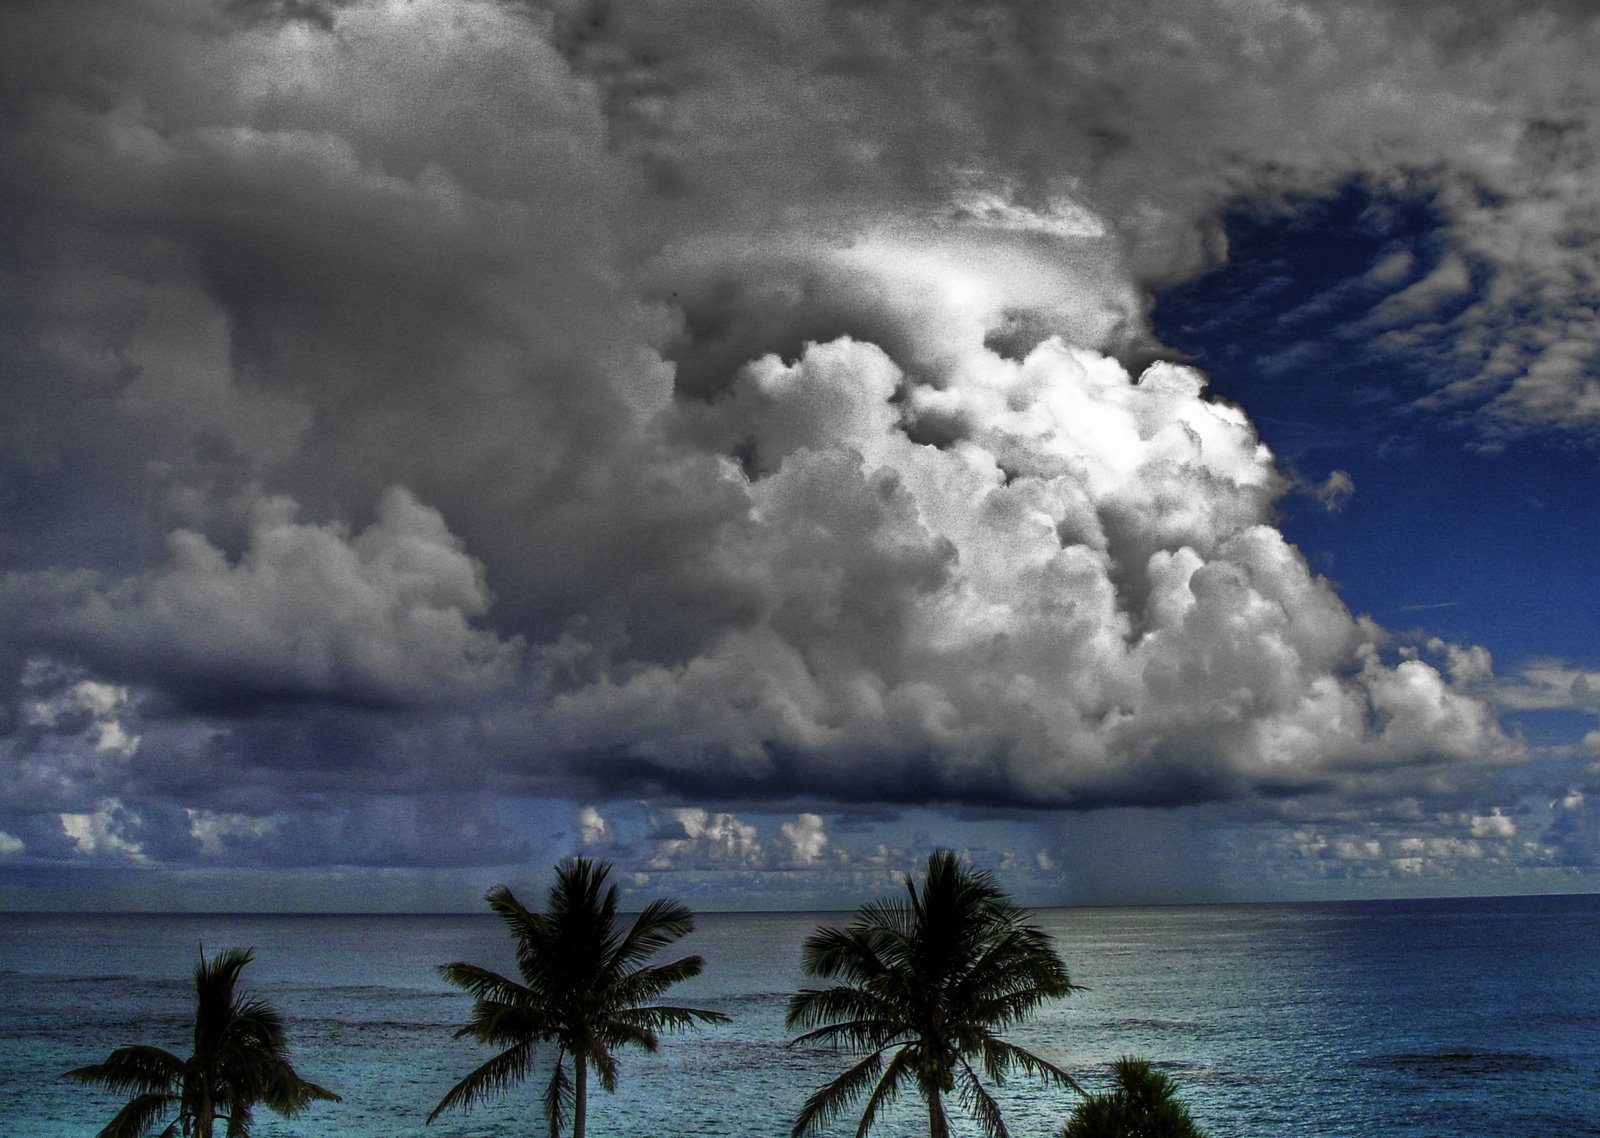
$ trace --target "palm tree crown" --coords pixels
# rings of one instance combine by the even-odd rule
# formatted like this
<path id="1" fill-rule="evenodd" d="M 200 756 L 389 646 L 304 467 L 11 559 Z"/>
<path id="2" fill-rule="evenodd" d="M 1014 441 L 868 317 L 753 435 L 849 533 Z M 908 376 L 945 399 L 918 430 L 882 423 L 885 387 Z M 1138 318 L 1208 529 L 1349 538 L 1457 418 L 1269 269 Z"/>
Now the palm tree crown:
<path id="1" fill-rule="evenodd" d="M 822 927 L 804 941 L 802 962 L 807 974 L 840 982 L 831 987 L 802 990 L 789 999 L 787 1025 L 808 1028 L 795 1042 L 831 1043 L 863 1058 L 807 1099 L 792 1128 L 794 1138 L 824 1127 L 870 1087 L 855 1134 L 864 1138 L 877 1115 L 907 1085 L 914 1086 L 927 1105 L 930 1138 L 948 1138 L 943 1096 L 954 1093 L 992 1138 L 1009 1136 L 999 1110 L 978 1072 L 1000 1085 L 1014 1067 L 1062 1087 L 1078 1088 L 1067 1072 L 995 1034 L 1021 1021 L 1046 999 L 1065 996 L 1075 989 L 1049 939 L 996 885 L 989 874 L 965 869 L 950 850 L 931 854 L 921 889 L 908 875 L 905 900 L 867 904 L 847 928 Z"/>
<path id="2" fill-rule="evenodd" d="M 1203 1131 L 1194 1121 L 1186 1105 L 1177 1098 L 1177 1086 L 1170 1077 L 1154 1069 L 1146 1059 L 1128 1056 L 1119 1059 L 1112 1065 L 1116 1087 L 1108 1092 L 1091 1095 L 1079 1103 L 1061 1131 L 1061 1138 L 1205 1138 Z"/>
<path id="3" fill-rule="evenodd" d="M 64 1077 L 132 1096 L 97 1138 L 141 1138 L 172 1115 L 160 1138 L 179 1135 L 212 1138 L 217 1120 L 225 1119 L 227 1138 L 249 1138 L 254 1106 L 262 1104 L 283 1115 L 294 1115 L 316 1100 L 339 1101 L 339 1096 L 298 1076 L 288 1061 L 285 1027 L 281 1014 L 262 998 L 237 996 L 234 990 L 240 972 L 253 958 L 252 950 L 227 949 L 207 962 L 203 952 L 194 976 L 197 996 L 193 1053 L 187 1061 L 159 1047 L 134 1045 L 114 1049 L 105 1061 L 69 1071 Z"/>
<path id="4" fill-rule="evenodd" d="M 685 906 L 670 900 L 653 900 L 625 929 L 617 922 L 618 889 L 605 885 L 610 866 L 579 857 L 560 865 L 543 914 L 528 911 L 504 885 L 490 890 L 485 900 L 511 931 L 521 983 L 471 963 L 441 965 L 440 975 L 475 998 L 468 1024 L 456 1033 L 503 1049 L 451 1087 L 428 1118 L 429 1123 L 451 1107 L 466 1108 L 523 1080 L 531 1073 L 539 1043 L 556 1044 L 555 1066 L 543 1096 L 543 1111 L 556 1138 L 570 1108 L 574 1138 L 584 1138 L 588 1071 L 592 1066 L 607 1092 L 615 1089 L 618 1068 L 612 1050 L 627 1044 L 656 1051 L 659 1031 L 727 1020 L 722 1013 L 651 1003 L 674 984 L 699 974 L 704 962 L 697 954 L 655 966 L 646 963 L 657 951 L 693 930 L 693 916 Z"/>

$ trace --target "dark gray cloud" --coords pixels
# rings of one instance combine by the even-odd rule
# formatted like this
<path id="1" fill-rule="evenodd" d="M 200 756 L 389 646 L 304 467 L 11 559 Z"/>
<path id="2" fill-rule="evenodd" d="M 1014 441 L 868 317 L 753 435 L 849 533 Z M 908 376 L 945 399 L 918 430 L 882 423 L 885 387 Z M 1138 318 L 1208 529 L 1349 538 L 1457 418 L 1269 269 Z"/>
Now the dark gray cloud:
<path id="1" fill-rule="evenodd" d="M 1435 400 L 1473 409 L 1489 431 L 1592 427 L 1593 21 L 1580 7 L 1344 4 L 787 4 L 210 3 L 146 0 L 118 5 L 15 3 L 0 9 L 0 378 L 10 414 L 0 428 L 0 675 L 10 684 L 0 786 L 30 855 L 43 817 L 83 856 L 411 865 L 509 858 L 519 847 L 486 805 L 495 793 L 616 793 L 1085 806 L 1170 804 L 1474 778 L 1525 753 L 1497 724 L 1484 671 L 1455 672 L 1451 645 L 1410 648 L 1344 606 L 1274 527 L 1286 480 L 1241 411 L 1206 397 L 1199 374 L 1154 360 L 1149 293 L 1224 257 L 1222 210 L 1365 179 L 1436 196 L 1447 251 L 1426 276 L 1397 261 L 1372 271 L 1373 334 L 1398 352 L 1423 342 L 1455 361 Z M 809 822 L 785 839 L 794 865 L 817 843 Z"/>

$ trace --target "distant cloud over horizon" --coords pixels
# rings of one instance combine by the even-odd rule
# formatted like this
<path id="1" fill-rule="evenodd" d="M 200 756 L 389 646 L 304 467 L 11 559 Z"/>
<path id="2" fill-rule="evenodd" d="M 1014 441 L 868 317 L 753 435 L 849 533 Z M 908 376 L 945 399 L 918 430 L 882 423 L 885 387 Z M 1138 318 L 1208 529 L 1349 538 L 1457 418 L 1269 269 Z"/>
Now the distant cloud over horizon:
<path id="1" fill-rule="evenodd" d="M 1283 531 L 1293 492 L 1335 521 L 1369 492 L 1340 466 L 1303 478 L 1151 323 L 1157 294 L 1227 262 L 1229 210 L 1282 214 L 1360 184 L 1374 200 L 1425 200 L 1436 223 L 1427 240 L 1393 237 L 1320 304 L 1353 352 L 1428 364 L 1425 388 L 1395 413 L 1459 430 L 1486 453 L 1534 438 L 1600 444 L 1595 283 L 1600 277 L 1600 80 L 1589 78 L 1600 18 L 1579 3 L 983 4 L 382 0 L 296 4 L 212 0 L 24 1 L 0 8 L 0 385 L 0 866 L 452 870 L 608 851 L 632 874 L 721 871 L 841 882 L 892 845 L 841 823 L 855 811 L 976 813 L 975 855 L 1048 881 L 1081 845 L 1031 828 L 1063 811 L 1112 813 L 1172 847 L 1205 829 L 1216 861 L 1393 875 L 1592 866 L 1597 734 L 1586 725 L 1555 746 L 1504 720 L 1517 709 L 1594 716 L 1600 661 L 1528 660 L 1497 676 L 1489 650 L 1443 629 L 1393 629 L 1356 610 Z"/>

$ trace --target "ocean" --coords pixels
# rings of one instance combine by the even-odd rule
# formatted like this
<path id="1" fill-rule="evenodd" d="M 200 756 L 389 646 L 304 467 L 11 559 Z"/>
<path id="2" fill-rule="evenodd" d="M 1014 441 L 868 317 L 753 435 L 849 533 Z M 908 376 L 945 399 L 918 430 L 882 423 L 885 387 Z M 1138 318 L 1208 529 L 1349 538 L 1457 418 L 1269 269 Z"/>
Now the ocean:
<path id="1" fill-rule="evenodd" d="M 1050 1006 L 1010 1037 L 1064 1066 L 1090 1089 L 1105 1085 L 1109 1063 L 1122 1054 L 1146 1055 L 1171 1076 L 1211 1138 L 1301 1135 L 1449 1138 L 1600 1135 L 1600 896 L 1039 911 L 1082 991 Z M 291 1121 L 259 1111 L 258 1138 L 482 1138 L 542 1134 L 536 1083 L 512 1090 L 504 1099 L 423 1125 L 438 1097 L 489 1053 L 451 1036 L 471 1002 L 435 977 L 436 964 L 462 959 L 512 972 L 509 937 L 488 913 L 441 916 L 8 915 L 0 921 L 0 1137 L 90 1138 L 121 1104 L 113 1095 L 63 1082 L 58 1075 L 127 1043 L 155 1043 L 187 1055 L 193 968 L 199 948 L 255 947 L 241 987 L 267 997 L 286 1014 L 298 1072 L 344 1095 Z M 849 914 L 704 914 L 682 948 L 706 956 L 704 975 L 674 990 L 673 1001 L 726 1012 L 732 1023 L 665 1039 L 659 1053 L 623 1052 L 617 1093 L 591 1095 L 589 1134 L 625 1138 L 701 1135 L 780 1138 L 806 1095 L 844 1068 L 843 1056 L 789 1046 L 782 1020 L 785 997 L 803 982 L 798 945 L 820 923 L 844 923 Z M 1013 1078 L 998 1097 L 1017 1138 L 1054 1135 L 1072 1107 L 1072 1095 Z M 916 1136 L 926 1116 L 905 1099 L 874 1133 Z M 956 1134 L 980 1133 L 958 1116 Z"/>

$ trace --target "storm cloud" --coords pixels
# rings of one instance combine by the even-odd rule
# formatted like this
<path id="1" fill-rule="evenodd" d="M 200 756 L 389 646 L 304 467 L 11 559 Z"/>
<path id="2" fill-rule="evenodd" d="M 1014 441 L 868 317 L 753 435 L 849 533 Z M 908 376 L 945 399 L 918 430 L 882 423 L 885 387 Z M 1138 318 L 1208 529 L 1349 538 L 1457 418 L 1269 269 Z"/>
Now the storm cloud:
<path id="1" fill-rule="evenodd" d="M 812 809 L 759 843 L 732 814 L 683 803 L 972 803 L 994 808 L 1170 807 L 1305 795 L 1446 794 L 1528 755 L 1500 723 L 1493 671 L 1471 646 L 1395 634 L 1350 609 L 1277 528 L 1290 480 L 1249 420 L 1153 335 L 1153 292 L 1224 260 L 1227 209 L 1269 210 L 1355 182 L 1431 200 L 1444 257 L 1395 248 L 1369 275 L 1371 349 L 1445 360 L 1417 414 L 1467 416 L 1485 441 L 1549 429 L 1588 437 L 1600 423 L 1593 368 L 1600 218 L 1592 57 L 1600 29 L 1582 4 L 1192 4 L 505 3 L 486 0 L 285 5 L 149 0 L 112 5 L 26 1 L 0 9 L 0 378 L 9 412 L 0 428 L 0 658 L 8 733 L 0 745 L 0 854 L 267 864 L 490 864 L 525 853 L 493 806 L 496 796 L 661 797 L 657 856 L 806 868 L 839 855 Z M 576 829 L 590 846 L 610 839 L 597 813 Z M 1332 509 L 1352 494 L 1349 476 L 1319 490 Z"/>

